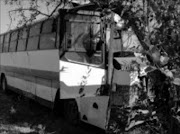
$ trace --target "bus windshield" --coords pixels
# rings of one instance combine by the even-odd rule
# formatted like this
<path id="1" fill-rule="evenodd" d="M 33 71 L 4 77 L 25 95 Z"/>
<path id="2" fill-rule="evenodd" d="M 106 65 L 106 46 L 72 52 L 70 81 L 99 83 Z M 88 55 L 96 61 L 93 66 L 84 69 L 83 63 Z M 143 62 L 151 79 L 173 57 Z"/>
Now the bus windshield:
<path id="1" fill-rule="evenodd" d="M 93 17 L 89 16 L 81 16 L 81 20 L 79 16 L 78 16 L 73 20 L 71 19 L 66 21 L 66 41 L 67 51 L 69 51 L 65 54 L 65 58 L 73 62 L 77 62 L 89 64 L 93 64 L 98 65 L 102 63 L 102 41 L 100 37 L 100 23 L 98 22 L 92 22 L 94 21 L 90 19 Z"/>

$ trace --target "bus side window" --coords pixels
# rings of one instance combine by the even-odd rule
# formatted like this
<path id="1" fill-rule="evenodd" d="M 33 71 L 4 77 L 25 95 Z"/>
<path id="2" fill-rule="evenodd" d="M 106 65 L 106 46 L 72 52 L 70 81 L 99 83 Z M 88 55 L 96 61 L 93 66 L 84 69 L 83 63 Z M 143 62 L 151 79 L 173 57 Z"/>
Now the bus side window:
<path id="1" fill-rule="evenodd" d="M 37 23 L 39 24 L 33 25 L 30 29 L 29 38 L 28 39 L 27 50 L 31 51 L 32 50 L 37 50 L 38 48 L 39 38 L 41 26 L 42 23 Z"/>
<path id="2" fill-rule="evenodd" d="M 3 50 L 3 52 L 8 52 L 9 47 L 9 43 L 10 33 L 6 34 L 5 36 Z"/>
<path id="3" fill-rule="evenodd" d="M 16 50 L 17 43 L 18 35 L 18 31 L 14 31 L 16 32 L 12 32 L 11 35 L 10 44 L 9 48 L 9 52 L 15 52 Z"/>
<path id="4" fill-rule="evenodd" d="M 42 33 L 46 34 L 44 33 L 50 33 L 55 32 L 56 29 L 53 28 L 55 23 L 56 23 L 55 20 L 56 19 L 49 19 L 45 21 L 44 21 L 42 29 Z"/>
<path id="5" fill-rule="evenodd" d="M 4 36 L 5 35 L 1 35 L 0 38 L 0 53 L 2 53 L 3 44 Z"/>
<path id="6" fill-rule="evenodd" d="M 17 40 L 18 36 L 18 31 L 15 31 L 11 33 L 11 41 L 13 41 Z"/>
<path id="7" fill-rule="evenodd" d="M 45 34 L 41 35 L 40 40 L 40 49 L 55 49 L 55 43 L 56 39 L 55 36 L 56 38 L 56 33 L 51 33 L 49 34 Z"/>
<path id="8" fill-rule="evenodd" d="M 12 41 L 14 42 L 10 42 L 9 51 L 10 52 L 15 52 L 16 51 L 16 47 L 17 41 Z"/>
<path id="9" fill-rule="evenodd" d="M 42 30 L 40 38 L 40 49 L 55 49 L 56 36 L 56 32 L 53 27 L 54 27 L 55 20 L 53 19 L 48 19 L 50 20 L 46 20 L 43 24 Z"/>
<path id="10" fill-rule="evenodd" d="M 40 34 L 41 24 L 43 23 L 40 23 L 36 24 L 32 26 L 31 26 L 29 35 L 30 37 L 37 36 Z"/>
<path id="11" fill-rule="evenodd" d="M 38 48 L 39 36 L 34 36 L 36 37 L 29 37 L 28 39 L 27 50 L 31 51 L 32 50 L 37 50 Z"/>
<path id="12" fill-rule="evenodd" d="M 23 28 L 25 29 L 21 29 L 19 32 L 19 38 L 18 42 L 17 51 L 25 51 L 26 47 L 27 36 L 28 34 L 29 29 L 27 28 Z"/>

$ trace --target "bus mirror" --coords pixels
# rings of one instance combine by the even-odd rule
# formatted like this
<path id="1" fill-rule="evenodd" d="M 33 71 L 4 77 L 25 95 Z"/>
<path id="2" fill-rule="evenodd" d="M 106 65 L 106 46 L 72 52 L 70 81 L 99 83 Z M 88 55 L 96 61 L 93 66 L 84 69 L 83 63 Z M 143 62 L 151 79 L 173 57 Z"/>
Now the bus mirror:
<path id="1" fill-rule="evenodd" d="M 67 41 L 67 48 L 71 48 L 72 47 L 71 43 L 71 39 L 69 38 Z"/>

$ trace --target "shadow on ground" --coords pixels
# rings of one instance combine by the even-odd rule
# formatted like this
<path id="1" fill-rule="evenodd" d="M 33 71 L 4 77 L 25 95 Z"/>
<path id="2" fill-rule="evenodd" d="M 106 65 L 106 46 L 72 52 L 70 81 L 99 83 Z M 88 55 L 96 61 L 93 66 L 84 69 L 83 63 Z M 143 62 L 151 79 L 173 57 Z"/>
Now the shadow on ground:
<path id="1" fill-rule="evenodd" d="M 101 134 L 105 133 L 101 130 L 92 126 L 85 124 L 82 123 L 78 126 L 73 126 L 67 123 L 63 118 L 59 116 L 55 116 L 51 110 L 47 108 L 42 106 L 35 102 L 23 97 L 18 96 L 17 94 L 13 93 L 6 94 L 0 90 L 0 134 Z"/>

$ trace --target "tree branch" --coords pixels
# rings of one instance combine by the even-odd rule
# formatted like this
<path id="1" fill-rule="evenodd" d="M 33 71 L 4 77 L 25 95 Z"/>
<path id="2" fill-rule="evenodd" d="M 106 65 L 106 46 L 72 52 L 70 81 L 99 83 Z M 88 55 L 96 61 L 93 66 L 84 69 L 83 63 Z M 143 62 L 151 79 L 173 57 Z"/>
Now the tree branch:
<path id="1" fill-rule="evenodd" d="M 57 9 L 62 3 L 62 0 L 60 2 L 54 9 L 49 16 L 50 18 L 52 16 Z"/>
<path id="2" fill-rule="evenodd" d="M 11 29 L 12 19 L 10 12 L 8 14 L 10 19 L 10 23 L 7 31 L 9 31 Z"/>
<path id="3" fill-rule="evenodd" d="M 14 12 L 19 12 L 27 10 L 30 11 L 34 11 L 40 14 L 45 16 L 50 17 L 50 15 L 43 13 L 40 11 L 36 9 L 32 8 L 20 8 L 18 9 L 17 9 L 9 11 L 9 13 Z"/>
<path id="4" fill-rule="evenodd" d="M 8 12 L 10 20 L 10 25 L 9 23 L 8 32 L 11 28 L 12 22 L 13 21 L 12 18 L 11 13 L 14 12 L 19 12 L 27 10 L 28 11 L 34 11 L 39 14 L 43 15 L 47 17 L 50 17 L 50 15 L 44 13 L 34 8 L 17 8 L 19 9 L 12 10 Z M 27 20 L 26 23 L 28 22 Z M 29 20 L 30 20 L 30 19 L 29 18 Z"/>

